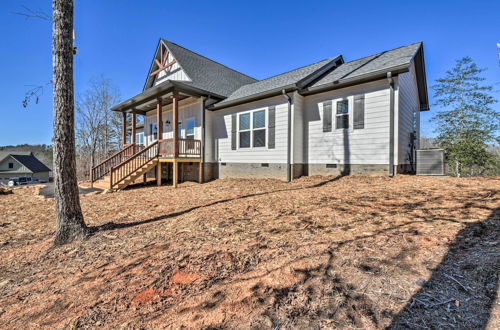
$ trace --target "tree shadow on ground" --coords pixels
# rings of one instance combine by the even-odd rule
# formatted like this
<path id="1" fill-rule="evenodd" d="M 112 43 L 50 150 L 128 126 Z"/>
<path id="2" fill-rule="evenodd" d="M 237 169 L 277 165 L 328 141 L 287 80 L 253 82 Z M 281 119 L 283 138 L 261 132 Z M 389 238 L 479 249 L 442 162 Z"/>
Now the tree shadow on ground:
<path id="1" fill-rule="evenodd" d="M 486 328 L 496 297 L 498 286 L 500 263 L 500 254 L 498 253 L 500 233 L 500 208 L 496 208 L 485 221 L 470 223 L 458 233 L 441 263 L 434 269 L 430 279 L 422 284 L 421 289 L 410 299 L 405 307 L 393 320 L 388 329 L 482 329 Z"/>
<path id="2" fill-rule="evenodd" d="M 139 221 L 126 223 L 119 223 L 111 222 L 98 226 L 90 227 L 88 231 L 92 234 L 96 232 L 108 230 L 113 230 L 132 227 L 156 222 L 183 215 L 201 208 L 209 207 L 237 200 L 266 195 L 275 193 L 299 190 L 318 188 L 330 183 L 338 180 L 345 175 L 339 175 L 309 186 L 285 189 L 281 189 L 258 193 L 254 193 L 216 201 L 207 204 L 195 206 L 184 210 Z"/>

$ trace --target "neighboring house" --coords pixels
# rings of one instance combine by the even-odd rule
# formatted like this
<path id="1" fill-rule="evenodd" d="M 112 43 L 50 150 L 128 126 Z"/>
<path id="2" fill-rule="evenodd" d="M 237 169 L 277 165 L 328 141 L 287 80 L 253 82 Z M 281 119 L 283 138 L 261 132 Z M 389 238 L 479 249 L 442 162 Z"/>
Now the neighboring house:
<path id="1" fill-rule="evenodd" d="M 51 170 L 34 156 L 31 152 L 0 152 L 0 182 L 7 183 L 11 177 L 35 177 L 41 180 L 49 181 L 49 173 Z"/>
<path id="2" fill-rule="evenodd" d="M 162 38 L 157 46 L 142 93 L 113 107 L 114 111 L 122 112 L 125 128 L 128 114 L 132 114 L 132 122 L 138 114 L 144 116 L 144 137 L 147 148 L 142 152 L 141 161 L 132 159 L 137 165 L 111 169 L 109 165 L 102 164 L 93 179 L 101 178 L 104 173 L 113 172 L 111 187 L 123 187 L 153 167 L 157 167 L 157 174 L 167 179 L 174 177 L 174 186 L 180 174 L 184 179 L 204 179 L 236 177 L 290 179 L 304 175 L 334 175 L 356 173 L 382 173 L 391 174 L 413 171 L 419 138 L 420 111 L 429 110 L 424 60 L 423 46 L 421 42 L 383 52 L 347 62 L 339 55 L 278 75 L 259 81 Z M 128 154 L 140 151 L 128 148 Z"/>

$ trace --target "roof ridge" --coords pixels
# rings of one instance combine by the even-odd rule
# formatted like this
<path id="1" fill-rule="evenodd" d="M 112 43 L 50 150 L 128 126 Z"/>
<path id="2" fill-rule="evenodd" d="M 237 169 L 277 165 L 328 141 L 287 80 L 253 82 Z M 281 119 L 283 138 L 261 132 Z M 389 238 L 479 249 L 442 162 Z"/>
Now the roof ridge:
<path id="1" fill-rule="evenodd" d="M 162 38 L 161 39 L 162 41 L 167 42 L 173 44 L 190 52 L 196 55 L 204 58 L 212 62 L 222 66 L 230 70 L 257 81 L 260 81 L 255 78 L 248 75 L 232 68 L 228 67 L 228 66 L 221 63 L 205 56 L 189 49 L 183 46 L 169 40 Z"/>
<path id="2" fill-rule="evenodd" d="M 246 84 L 242 86 L 241 87 L 250 85 L 258 82 L 262 82 L 270 79 L 273 78 L 290 73 L 291 72 L 299 70 L 328 60 L 332 60 L 337 57 L 338 57 L 338 55 L 333 57 L 324 59 L 316 62 L 305 65 L 302 66 L 285 72 L 271 76 L 261 80 L 259 80 L 253 83 Z"/>
<path id="3" fill-rule="evenodd" d="M 371 57 L 377 56 L 383 54 L 383 53 L 387 53 L 398 49 L 411 46 L 417 44 L 421 44 L 424 42 L 420 41 L 419 42 L 415 42 L 410 44 L 401 46 L 391 49 L 383 51 L 373 54 L 359 58 L 343 63 L 344 64 L 346 64 L 361 60 Z"/>

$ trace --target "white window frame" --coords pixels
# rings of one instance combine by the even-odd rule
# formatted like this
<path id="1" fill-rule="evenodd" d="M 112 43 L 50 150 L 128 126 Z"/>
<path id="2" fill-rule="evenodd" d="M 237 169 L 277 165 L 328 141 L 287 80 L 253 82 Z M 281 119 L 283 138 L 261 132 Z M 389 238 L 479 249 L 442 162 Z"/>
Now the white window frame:
<path id="1" fill-rule="evenodd" d="M 337 99 L 335 102 L 334 114 L 335 118 L 334 125 L 335 125 L 334 129 L 338 131 L 346 130 L 350 130 L 352 126 L 351 121 L 351 116 L 352 118 L 351 111 L 351 106 L 352 102 L 350 97 L 345 97 L 347 98 Z M 347 116 L 348 127 L 344 128 L 337 128 L 338 118 L 343 116 Z M 347 113 L 338 114 L 337 111 L 338 103 L 340 103 L 341 102 L 347 102 Z"/>
<path id="2" fill-rule="evenodd" d="M 242 150 L 242 151 L 246 150 L 259 149 L 267 149 L 268 145 L 268 113 L 267 115 L 268 108 L 261 108 L 257 109 L 238 113 L 237 118 L 237 150 Z M 265 142 L 264 146 L 254 147 L 254 130 L 265 130 Z M 265 122 L 264 127 L 256 128 L 253 127 L 253 117 L 255 112 L 259 112 L 264 110 L 264 116 Z M 240 145 L 240 132 L 247 132 L 250 131 L 250 146 L 241 148 Z M 244 130 L 240 130 L 240 115 L 250 114 L 250 125 L 249 129 Z"/>

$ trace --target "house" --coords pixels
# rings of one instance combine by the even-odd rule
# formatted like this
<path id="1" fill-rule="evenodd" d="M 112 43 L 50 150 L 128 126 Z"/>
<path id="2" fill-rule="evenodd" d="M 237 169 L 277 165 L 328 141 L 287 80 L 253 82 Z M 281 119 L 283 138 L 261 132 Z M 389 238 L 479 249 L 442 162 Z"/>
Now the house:
<path id="1" fill-rule="evenodd" d="M 418 149 L 420 112 L 429 110 L 425 71 L 423 45 L 419 42 L 347 62 L 339 55 L 281 74 L 262 80 L 255 79 L 167 40 L 160 39 L 157 46 L 141 93 L 113 107 L 113 111 L 121 112 L 123 120 L 123 141 L 127 141 L 127 122 L 131 120 L 132 132 L 129 142 L 117 156 L 122 162 L 118 164 L 110 159 L 93 169 L 93 181 L 106 179 L 110 188 L 120 188 L 138 180 L 155 167 L 156 178 L 172 180 L 174 187 L 179 180 L 204 180 L 233 177 L 254 178 L 276 178 L 289 181 L 303 175 L 333 175 L 357 173 L 383 173 L 390 175 L 414 171 L 416 147 Z M 145 148 L 140 148 L 135 138 L 137 115 L 144 115 L 144 134 Z"/>
<path id="2" fill-rule="evenodd" d="M 11 177 L 35 177 L 44 181 L 49 181 L 49 173 L 51 170 L 30 152 L 22 152 L 17 151 L 13 152 L 0 152 L 0 182 L 7 183 Z"/>

